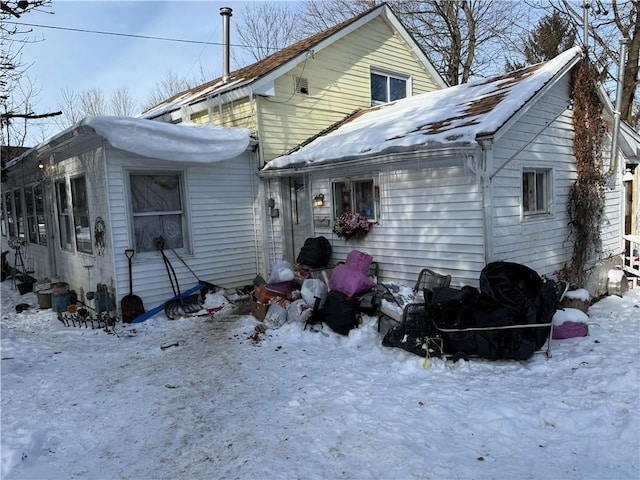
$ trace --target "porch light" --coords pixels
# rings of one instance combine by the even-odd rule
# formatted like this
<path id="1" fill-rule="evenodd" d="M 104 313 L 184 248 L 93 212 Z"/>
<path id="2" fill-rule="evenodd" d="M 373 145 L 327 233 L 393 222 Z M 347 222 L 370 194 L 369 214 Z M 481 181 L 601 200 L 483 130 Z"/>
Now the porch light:
<path id="1" fill-rule="evenodd" d="M 324 206 L 324 194 L 321 193 L 315 196 L 314 197 L 314 207 L 320 207 Z"/>
<path id="2" fill-rule="evenodd" d="M 622 177 L 622 181 L 624 182 L 628 182 L 633 181 L 634 176 L 630 169 L 626 169 Z"/>

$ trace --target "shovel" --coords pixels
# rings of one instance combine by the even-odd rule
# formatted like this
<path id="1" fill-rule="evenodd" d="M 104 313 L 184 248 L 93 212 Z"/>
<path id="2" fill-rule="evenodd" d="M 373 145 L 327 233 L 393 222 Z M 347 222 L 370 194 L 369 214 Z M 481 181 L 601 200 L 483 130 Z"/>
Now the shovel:
<path id="1" fill-rule="evenodd" d="M 125 255 L 127 256 L 128 260 L 129 284 L 130 290 L 129 294 L 123 297 L 121 301 L 121 309 L 123 322 L 127 323 L 131 323 L 133 319 L 142 314 L 145 313 L 143 302 L 141 298 L 133 294 L 132 289 L 132 259 L 135 253 L 133 249 L 125 249 Z"/>
<path id="2" fill-rule="evenodd" d="M 201 297 L 204 299 L 206 293 L 211 292 L 217 292 L 223 288 L 214 284 L 200 279 L 196 273 L 192 269 L 185 261 L 173 248 L 169 247 L 172 252 L 181 262 L 196 279 L 201 286 L 203 287 L 200 293 Z"/>
<path id="3" fill-rule="evenodd" d="M 169 278 L 172 288 L 174 294 L 177 298 L 169 300 L 164 304 L 165 315 L 170 319 L 176 319 L 182 316 L 187 316 L 194 313 L 199 312 L 202 308 L 199 301 L 199 294 L 194 294 L 187 297 L 183 297 L 180 291 L 177 276 L 174 269 L 164 251 L 165 242 L 163 237 L 159 237 L 155 239 L 155 243 L 162 256 Z"/>

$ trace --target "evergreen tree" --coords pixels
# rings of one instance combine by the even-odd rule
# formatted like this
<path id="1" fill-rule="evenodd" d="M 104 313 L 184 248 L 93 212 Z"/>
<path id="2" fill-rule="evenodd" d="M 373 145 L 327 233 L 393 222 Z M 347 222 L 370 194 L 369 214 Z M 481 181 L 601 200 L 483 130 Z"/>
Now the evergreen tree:
<path id="1" fill-rule="evenodd" d="M 561 53 L 572 47 L 575 43 L 576 35 L 569 21 L 561 16 L 560 12 L 555 12 L 542 18 L 533 31 L 529 33 L 527 41 L 524 48 L 524 53 L 525 59 L 528 64 L 533 64 L 553 59 Z"/>
<path id="2" fill-rule="evenodd" d="M 576 37 L 575 32 L 569 20 L 563 17 L 559 12 L 556 11 L 551 14 L 544 17 L 537 23 L 533 30 L 528 33 L 523 45 L 521 53 L 524 58 L 520 60 L 506 60 L 506 71 L 512 71 L 533 64 L 549 60 L 554 58 L 574 45 Z"/>

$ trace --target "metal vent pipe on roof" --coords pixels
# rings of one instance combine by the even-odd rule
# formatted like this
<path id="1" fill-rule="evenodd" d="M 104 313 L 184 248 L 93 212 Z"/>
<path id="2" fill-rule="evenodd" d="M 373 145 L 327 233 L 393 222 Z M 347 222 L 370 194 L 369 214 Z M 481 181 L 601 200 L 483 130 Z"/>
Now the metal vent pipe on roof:
<path id="1" fill-rule="evenodd" d="M 620 41 L 620 53 L 618 70 L 617 85 L 616 99 L 614 111 L 614 121 L 611 145 L 611 154 L 609 175 L 616 175 L 618 168 L 618 147 L 622 104 L 624 77 L 624 72 L 626 61 L 627 45 L 627 41 L 624 39 Z"/>
<path id="2" fill-rule="evenodd" d="M 230 22 L 230 18 L 232 15 L 232 8 L 228 7 L 220 7 L 220 14 L 223 18 L 223 72 L 222 79 L 223 83 L 227 83 L 230 78 L 230 68 L 229 64 L 230 54 L 230 30 L 229 26 Z"/>

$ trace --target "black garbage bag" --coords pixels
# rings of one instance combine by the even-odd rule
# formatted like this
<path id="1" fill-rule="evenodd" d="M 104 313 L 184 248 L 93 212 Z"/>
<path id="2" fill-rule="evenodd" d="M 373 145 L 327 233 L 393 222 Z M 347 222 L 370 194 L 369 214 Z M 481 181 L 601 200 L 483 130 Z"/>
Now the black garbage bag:
<path id="1" fill-rule="evenodd" d="M 487 265 L 482 271 L 480 277 L 480 290 L 473 293 L 473 287 L 466 287 L 456 292 L 456 289 L 435 289 L 432 295 L 428 298 L 431 317 L 438 331 L 442 333 L 444 340 L 444 351 L 451 354 L 462 353 L 489 359 L 512 359 L 525 360 L 529 358 L 546 343 L 550 331 L 549 326 L 516 328 L 518 325 L 541 324 L 549 324 L 557 308 L 559 297 L 555 282 L 551 280 L 544 280 L 533 270 L 523 265 L 507 262 L 495 262 Z M 458 331 L 445 331 L 454 328 Z M 484 330 L 473 330 L 480 327 Z"/>
<path id="2" fill-rule="evenodd" d="M 349 331 L 357 326 L 357 316 L 359 309 L 359 300 L 355 297 L 348 297 L 344 294 L 335 290 L 331 290 L 327 295 L 323 309 L 323 317 L 324 323 L 328 325 L 333 331 L 343 335 L 348 335 Z"/>
<path id="3" fill-rule="evenodd" d="M 307 238 L 303 246 L 300 251 L 296 261 L 299 264 L 312 268 L 321 268 L 327 266 L 332 253 L 332 248 L 330 242 L 323 236 L 312 238 Z"/>
<path id="4" fill-rule="evenodd" d="M 425 305 L 416 304 L 410 306 L 404 321 L 400 324 L 389 329 L 383 338 L 382 345 L 388 347 L 397 347 L 422 357 L 426 357 L 428 349 L 429 356 L 441 356 L 442 352 L 442 346 L 441 338 L 437 332 L 432 322 L 427 317 L 428 313 Z"/>

